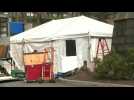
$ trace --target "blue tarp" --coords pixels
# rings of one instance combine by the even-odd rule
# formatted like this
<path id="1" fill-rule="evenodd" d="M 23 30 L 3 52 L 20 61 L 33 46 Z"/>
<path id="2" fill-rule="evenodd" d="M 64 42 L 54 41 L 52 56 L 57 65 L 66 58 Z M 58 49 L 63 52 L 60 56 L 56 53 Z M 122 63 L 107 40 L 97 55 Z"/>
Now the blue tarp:
<path id="1" fill-rule="evenodd" d="M 9 22 L 9 26 L 10 30 L 9 28 L 11 35 L 15 35 L 24 31 L 24 23 L 22 22 Z"/>

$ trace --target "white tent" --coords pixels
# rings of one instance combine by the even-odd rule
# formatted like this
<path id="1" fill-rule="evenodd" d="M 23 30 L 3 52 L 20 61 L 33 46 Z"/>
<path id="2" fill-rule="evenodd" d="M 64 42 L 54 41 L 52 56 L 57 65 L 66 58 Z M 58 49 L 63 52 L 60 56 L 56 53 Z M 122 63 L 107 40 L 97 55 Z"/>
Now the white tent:
<path id="1" fill-rule="evenodd" d="M 56 50 L 55 53 L 55 59 L 54 63 L 55 73 L 60 72 L 68 72 L 66 71 L 72 70 L 77 67 L 81 67 L 82 65 L 84 60 L 86 60 L 89 64 L 89 61 L 93 61 L 93 59 L 96 55 L 96 49 L 99 37 L 106 37 L 106 38 L 109 48 L 111 48 L 111 39 L 113 31 L 113 26 L 109 24 L 104 23 L 90 18 L 83 16 L 80 16 L 76 17 L 70 18 L 55 20 L 48 22 L 34 28 L 28 30 L 17 35 L 13 36 L 10 38 L 11 48 L 10 53 L 16 63 L 17 67 L 23 70 L 24 70 L 24 65 L 22 60 L 23 56 L 23 52 L 22 49 L 23 49 L 25 53 L 33 52 L 35 49 L 39 51 L 41 51 L 46 47 L 53 45 L 54 49 Z M 66 56 L 66 40 L 75 40 L 76 46 L 76 55 L 74 56 Z M 23 44 L 24 42 L 25 44 L 25 45 Z"/>

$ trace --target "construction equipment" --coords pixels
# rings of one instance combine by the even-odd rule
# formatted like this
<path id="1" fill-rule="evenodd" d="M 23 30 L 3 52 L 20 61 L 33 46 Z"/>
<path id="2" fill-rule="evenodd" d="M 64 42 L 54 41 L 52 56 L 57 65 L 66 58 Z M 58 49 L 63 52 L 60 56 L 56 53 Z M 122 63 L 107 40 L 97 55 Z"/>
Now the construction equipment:
<path id="1" fill-rule="evenodd" d="M 97 48 L 96 58 L 99 59 L 97 58 L 103 59 L 103 58 L 105 55 L 110 53 L 110 52 L 107 42 L 105 38 L 99 38 Z"/>
<path id="2" fill-rule="evenodd" d="M 42 68 L 44 64 L 44 52 L 34 52 L 32 53 L 25 53 L 24 56 L 24 62 L 25 66 L 26 78 L 27 81 L 37 81 L 41 79 L 42 75 Z"/>
<path id="3" fill-rule="evenodd" d="M 11 56 L 10 58 L 9 51 L 9 46 L 7 45 L 0 45 L 0 61 L 2 62 L 6 61 L 7 62 L 11 65 L 11 71 L 15 65 L 14 61 L 13 60 Z M 5 66 L 5 71 L 7 69 Z M 3 66 L 4 66 L 4 65 L 3 64 Z"/>
<path id="4" fill-rule="evenodd" d="M 26 75 L 26 80 L 29 81 L 36 81 L 41 80 L 46 81 L 50 81 L 54 79 L 53 65 L 54 61 L 54 48 L 50 47 L 47 48 L 46 49 L 45 47 L 44 52 L 38 52 L 28 53 L 24 53 L 24 60 Z"/>

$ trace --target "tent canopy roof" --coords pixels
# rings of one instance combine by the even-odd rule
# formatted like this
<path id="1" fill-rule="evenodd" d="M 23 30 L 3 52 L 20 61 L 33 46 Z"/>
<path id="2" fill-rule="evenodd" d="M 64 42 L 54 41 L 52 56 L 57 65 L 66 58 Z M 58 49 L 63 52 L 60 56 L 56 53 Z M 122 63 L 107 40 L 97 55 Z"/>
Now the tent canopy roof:
<path id="1" fill-rule="evenodd" d="M 22 42 L 23 40 L 23 39 L 31 42 L 34 41 L 38 42 L 45 41 L 53 40 L 57 39 L 61 39 L 71 37 L 90 35 L 91 36 L 108 37 L 112 37 L 113 29 L 113 25 L 107 24 L 103 22 L 101 22 L 97 20 L 83 16 L 77 16 L 79 17 L 75 17 L 63 19 L 53 20 L 49 22 L 45 23 L 34 28 L 28 30 L 17 35 L 11 37 L 10 40 L 12 42 Z"/>

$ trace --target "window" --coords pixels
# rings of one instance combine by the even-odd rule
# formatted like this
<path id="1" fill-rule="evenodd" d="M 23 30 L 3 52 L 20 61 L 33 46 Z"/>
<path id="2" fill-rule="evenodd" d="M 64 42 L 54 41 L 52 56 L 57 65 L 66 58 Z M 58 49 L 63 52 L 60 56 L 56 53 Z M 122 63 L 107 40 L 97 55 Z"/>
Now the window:
<path id="1" fill-rule="evenodd" d="M 76 45 L 75 40 L 66 40 L 66 56 L 76 56 Z"/>

